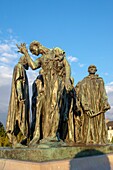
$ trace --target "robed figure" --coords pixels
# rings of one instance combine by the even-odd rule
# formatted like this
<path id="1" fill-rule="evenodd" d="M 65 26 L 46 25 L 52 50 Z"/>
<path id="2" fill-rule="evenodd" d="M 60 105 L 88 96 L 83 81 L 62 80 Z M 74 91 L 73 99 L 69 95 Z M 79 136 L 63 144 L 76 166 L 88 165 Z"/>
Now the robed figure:
<path id="1" fill-rule="evenodd" d="M 26 56 L 22 56 L 19 61 L 17 65 L 14 68 L 12 80 L 12 84 L 11 91 L 10 100 L 9 104 L 8 113 L 6 125 L 6 131 L 10 141 L 13 145 L 20 143 L 24 140 L 28 138 L 29 138 L 29 96 L 28 81 L 25 69 L 28 69 L 28 63 L 25 57 Z"/>
<path id="2" fill-rule="evenodd" d="M 81 135 L 81 139 L 83 143 L 104 144 L 108 143 L 107 142 L 107 129 L 105 119 L 105 113 L 109 108 L 110 110 L 110 104 L 109 106 L 107 95 L 105 90 L 104 83 L 103 79 L 96 74 L 94 73 L 98 70 L 97 69 L 95 65 L 90 65 L 88 69 L 89 75 L 82 80 L 79 85 L 80 90 L 79 91 L 79 101 L 81 105 L 82 113 L 82 118 Z"/>

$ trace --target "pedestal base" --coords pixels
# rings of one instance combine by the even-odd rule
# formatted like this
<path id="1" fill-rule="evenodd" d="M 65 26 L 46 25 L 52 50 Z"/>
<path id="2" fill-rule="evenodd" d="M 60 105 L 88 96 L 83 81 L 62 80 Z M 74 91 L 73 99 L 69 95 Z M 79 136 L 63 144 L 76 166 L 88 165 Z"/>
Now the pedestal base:
<path id="1" fill-rule="evenodd" d="M 113 145 L 85 145 L 87 146 L 79 145 L 75 145 L 77 146 L 66 147 L 68 146 L 63 147 L 53 148 L 22 148 L 18 149 L 6 148 L 0 148 L 0 170 L 21 170 L 19 169 L 26 170 L 76 170 L 85 170 L 91 169 L 91 170 L 95 169 L 104 170 L 109 170 L 113 169 Z"/>

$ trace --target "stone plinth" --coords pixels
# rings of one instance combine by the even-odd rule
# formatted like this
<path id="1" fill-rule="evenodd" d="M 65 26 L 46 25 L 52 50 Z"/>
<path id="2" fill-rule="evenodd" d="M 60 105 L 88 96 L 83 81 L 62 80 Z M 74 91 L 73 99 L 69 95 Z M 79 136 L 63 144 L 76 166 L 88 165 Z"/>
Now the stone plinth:
<path id="1" fill-rule="evenodd" d="M 76 145 L 76 146 L 57 147 L 47 148 L 21 148 L 17 149 L 9 148 L 0 148 L 0 158 L 7 159 L 21 160 L 26 161 L 40 162 L 51 161 L 61 160 L 68 159 L 72 159 L 80 157 L 96 155 L 100 155 L 104 154 L 113 153 L 113 145 L 88 145 L 84 146 L 80 145 Z"/>

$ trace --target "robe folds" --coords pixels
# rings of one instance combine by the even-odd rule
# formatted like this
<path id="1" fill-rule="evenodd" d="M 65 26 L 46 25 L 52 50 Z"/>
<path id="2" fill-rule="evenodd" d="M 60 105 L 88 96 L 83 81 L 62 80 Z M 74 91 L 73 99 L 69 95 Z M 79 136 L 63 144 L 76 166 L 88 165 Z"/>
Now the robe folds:
<path id="1" fill-rule="evenodd" d="M 21 63 L 18 63 L 15 67 L 13 72 L 12 83 L 10 99 L 8 111 L 7 121 L 6 126 L 6 131 L 9 137 L 10 142 L 12 142 L 13 138 L 13 135 L 18 135 L 19 131 L 21 132 L 23 136 L 28 137 L 29 135 L 29 92 L 28 81 L 25 69 Z M 23 97 L 24 101 L 22 102 L 19 101 L 18 97 L 19 93 L 21 93 Z M 19 87 L 17 84 L 18 80 L 19 82 Z"/>
<path id="2" fill-rule="evenodd" d="M 82 141 L 85 143 L 95 143 L 102 144 L 107 143 L 107 129 L 105 119 L 105 113 L 110 107 L 104 85 L 103 79 L 97 75 L 90 76 L 90 75 L 86 77 L 80 82 L 80 98 L 81 106 L 83 110 L 82 121 L 82 130 L 81 128 L 82 136 Z M 87 114 L 88 112 L 89 114 L 89 115 Z"/>

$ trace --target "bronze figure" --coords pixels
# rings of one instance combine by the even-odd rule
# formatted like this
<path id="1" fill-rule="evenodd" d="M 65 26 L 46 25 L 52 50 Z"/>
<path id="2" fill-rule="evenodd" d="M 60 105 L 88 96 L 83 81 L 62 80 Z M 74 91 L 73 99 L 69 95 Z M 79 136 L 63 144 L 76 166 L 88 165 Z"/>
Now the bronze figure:
<path id="1" fill-rule="evenodd" d="M 28 63 L 25 56 L 22 56 L 17 64 L 14 68 L 13 74 L 12 83 L 11 93 L 9 106 L 7 120 L 6 127 L 6 131 L 10 141 L 13 144 L 11 145 L 15 145 L 18 143 L 22 143 L 23 140 L 27 140 L 29 137 L 29 99 L 29 91 L 27 75 L 25 70 L 26 70 L 29 68 Z"/>
<path id="2" fill-rule="evenodd" d="M 110 107 L 106 93 L 103 79 L 96 74 L 97 69 L 95 65 L 90 65 L 88 68 L 89 75 L 82 80 L 79 85 L 79 94 L 78 98 L 79 102 L 79 110 L 81 110 L 82 118 L 81 135 L 81 139 L 83 143 L 104 144 L 108 143 L 107 142 L 107 130 L 105 120 L 105 113 Z"/>
<path id="3" fill-rule="evenodd" d="M 38 42 L 37 41 L 33 41 L 30 45 L 30 50 L 32 54 L 37 55 L 42 54 L 42 56 L 33 61 L 29 55 L 27 50 L 25 44 L 21 44 L 20 48 L 18 45 L 18 47 L 21 53 L 23 53 L 25 55 L 30 67 L 34 70 L 40 68 L 44 69 L 43 70 L 44 89 L 44 93 L 45 103 L 43 107 L 45 108 L 45 112 L 44 109 L 42 115 L 44 115 L 44 118 L 42 119 L 43 123 L 39 122 L 39 126 L 41 126 L 42 123 L 43 125 L 43 129 L 42 133 L 43 139 L 51 140 L 56 139 L 57 134 L 56 136 L 58 130 L 61 112 L 62 100 L 62 96 L 64 88 L 68 91 L 71 87 L 70 78 L 70 66 L 65 57 L 65 52 L 61 49 L 57 47 L 52 49 L 49 49 L 43 46 Z M 40 134 L 38 134 L 34 136 L 36 137 L 36 136 L 40 136 Z M 40 139 L 37 137 L 38 141 Z M 36 110 L 38 110 L 38 106 Z"/>

